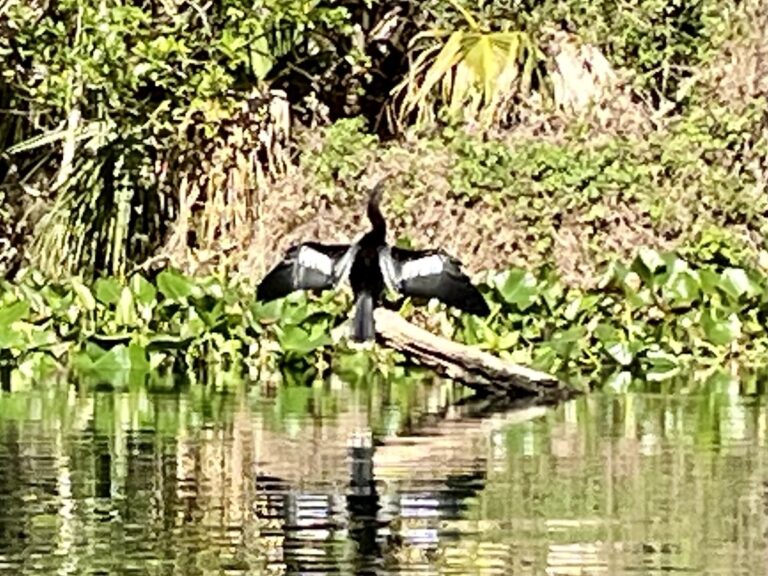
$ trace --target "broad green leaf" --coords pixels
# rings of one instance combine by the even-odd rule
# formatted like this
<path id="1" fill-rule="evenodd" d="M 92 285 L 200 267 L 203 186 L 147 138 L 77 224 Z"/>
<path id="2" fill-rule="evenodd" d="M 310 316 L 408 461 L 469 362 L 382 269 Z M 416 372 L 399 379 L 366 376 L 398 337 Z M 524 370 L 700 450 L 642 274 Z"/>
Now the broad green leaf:
<path id="1" fill-rule="evenodd" d="M 643 247 L 639 249 L 638 254 L 631 267 L 632 271 L 636 272 L 639 276 L 647 285 L 654 285 L 654 278 L 659 271 L 665 266 L 665 262 L 661 255 L 656 250 Z"/>
<path id="2" fill-rule="evenodd" d="M 538 293 L 550 309 L 554 310 L 561 302 L 565 293 L 565 289 L 562 284 L 555 279 L 548 277 L 538 288 Z"/>
<path id="3" fill-rule="evenodd" d="M 53 330 L 44 328 L 30 324 L 25 326 L 26 330 L 26 345 L 27 351 L 35 349 L 39 349 L 43 348 L 47 349 L 57 344 L 59 337 Z"/>
<path id="4" fill-rule="evenodd" d="M 535 321 L 530 321 L 525 323 L 520 331 L 521 335 L 524 339 L 532 341 L 537 340 L 542 337 L 542 323 Z"/>
<path id="5" fill-rule="evenodd" d="M 562 354 L 558 353 L 552 346 L 551 342 L 535 348 L 533 353 L 533 357 L 531 363 L 533 368 L 548 371 L 559 365 Z"/>
<path id="6" fill-rule="evenodd" d="M 69 291 L 65 291 L 57 286 L 46 286 L 41 290 L 40 294 L 48 307 L 56 311 L 66 308 L 74 301 L 74 295 Z"/>
<path id="7" fill-rule="evenodd" d="M 246 315 L 250 325 L 255 331 L 260 332 L 264 331 L 264 325 L 273 324 L 279 321 L 281 315 L 282 305 L 282 300 L 275 300 L 265 304 L 257 301 L 253 301 L 250 306 L 250 314 Z"/>
<path id="8" fill-rule="evenodd" d="M 741 335 L 741 322 L 735 313 L 728 314 L 725 318 L 719 319 L 717 315 L 709 309 L 705 309 L 701 315 L 701 323 L 706 339 L 713 344 L 720 346 L 728 345 Z"/>
<path id="9" fill-rule="evenodd" d="M 623 366 L 626 366 L 632 363 L 633 359 L 633 355 L 627 342 L 615 342 L 605 345 L 606 352 L 617 362 Z"/>
<path id="10" fill-rule="evenodd" d="M 110 278 L 100 278 L 95 281 L 94 285 L 95 293 L 97 300 L 104 304 L 109 305 L 116 304 L 120 297 L 121 289 L 121 284 L 117 279 L 109 277 Z"/>
<path id="11" fill-rule="evenodd" d="M 0 307 L 0 330 L 8 329 L 13 323 L 28 317 L 29 311 L 29 302 L 22 300 Z"/>
<path id="12" fill-rule="evenodd" d="M 126 382 L 131 365 L 128 349 L 124 344 L 120 344 L 106 351 L 95 345 L 89 346 L 83 351 L 76 355 L 73 361 L 74 365 L 82 374 L 95 379 L 99 382 L 117 386 L 121 386 Z"/>
<path id="13" fill-rule="evenodd" d="M 225 301 L 221 298 L 217 298 L 207 295 L 195 301 L 195 308 L 208 327 L 215 327 L 220 321 L 224 319 L 224 313 L 226 305 Z"/>
<path id="14" fill-rule="evenodd" d="M 556 332 L 547 343 L 560 357 L 569 357 L 575 348 L 580 348 L 585 339 L 586 329 L 582 326 L 575 326 L 569 329 Z"/>
<path id="15" fill-rule="evenodd" d="M 566 307 L 563 313 L 563 316 L 566 320 L 571 321 L 575 320 L 578 314 L 582 310 L 581 306 L 582 302 L 582 297 L 578 297 L 571 300 Z"/>
<path id="16" fill-rule="evenodd" d="M 721 282 L 721 278 L 715 271 L 708 269 L 702 269 L 698 271 L 701 288 L 705 295 L 711 296 L 716 293 Z"/>
<path id="17" fill-rule="evenodd" d="M 319 341 L 325 338 L 328 334 L 330 328 L 329 322 L 325 321 L 326 322 L 316 322 L 311 324 L 308 335 L 310 341 Z"/>
<path id="18" fill-rule="evenodd" d="M 136 274 L 131 277 L 129 284 L 136 301 L 138 303 L 144 306 L 151 306 L 157 304 L 156 300 L 157 292 L 154 286 L 139 274 Z"/>
<path id="19" fill-rule="evenodd" d="M 698 275 L 692 270 L 687 269 L 672 274 L 663 287 L 662 290 L 663 297 L 674 306 L 688 306 L 700 296 L 700 287 Z"/>
<path id="20" fill-rule="evenodd" d="M 331 340 L 329 336 L 325 334 L 313 340 L 308 333 L 301 327 L 294 325 L 289 325 L 283 331 L 278 334 L 278 339 L 282 349 L 285 352 L 294 352 L 298 354 L 307 354 L 317 348 L 330 344 Z"/>
<path id="21" fill-rule="evenodd" d="M 653 275 L 665 265 L 664 260 L 658 251 L 649 248 L 641 247 L 638 252 L 638 257 L 640 260 Z"/>
<path id="22" fill-rule="evenodd" d="M 595 335 L 601 343 L 606 344 L 622 340 L 624 336 L 623 331 L 607 323 L 601 322 L 595 328 Z"/>
<path id="23" fill-rule="evenodd" d="M 302 294 L 297 294 L 288 297 L 284 300 L 280 319 L 282 324 L 299 324 L 305 321 L 312 312 L 307 302 L 306 295 Z"/>
<path id="24" fill-rule="evenodd" d="M 157 285 L 159 290 L 165 298 L 174 301 L 180 301 L 192 295 L 194 286 L 190 279 L 175 271 L 171 270 L 163 270 L 157 277 Z"/>
<path id="25" fill-rule="evenodd" d="M 580 295 L 570 301 L 563 313 L 564 318 L 569 321 L 573 321 L 582 313 L 590 314 L 594 312 L 594 307 L 601 301 L 601 296 L 596 294 L 592 294 L 588 295 Z"/>
<path id="26" fill-rule="evenodd" d="M 515 331 L 513 332 L 509 332 L 499 337 L 496 346 L 496 350 L 504 351 L 509 350 L 517 346 L 519 342 L 520 338 L 520 333 Z"/>
<path id="27" fill-rule="evenodd" d="M 645 367 L 644 377 L 649 381 L 662 381 L 672 378 L 680 372 L 680 364 L 678 359 L 675 355 L 659 350 L 649 350 L 646 354 L 644 361 Z"/>
<path id="28" fill-rule="evenodd" d="M 27 340 L 24 334 L 18 330 L 6 326 L 0 329 L 0 350 L 4 350 L 15 349 L 21 351 L 26 351 L 27 347 Z"/>
<path id="29" fill-rule="evenodd" d="M 648 286 L 644 286 L 636 291 L 625 290 L 625 295 L 626 301 L 633 309 L 641 309 L 654 304 L 654 298 L 652 289 Z"/>
<path id="30" fill-rule="evenodd" d="M 728 268 L 723 271 L 719 286 L 731 298 L 737 302 L 744 294 L 753 295 L 758 292 L 755 290 L 751 281 L 744 270 L 739 268 Z"/>
<path id="31" fill-rule="evenodd" d="M 189 337 L 196 338 L 202 336 L 207 330 L 204 320 L 192 312 L 189 318 L 181 325 L 181 329 L 179 335 L 183 338 Z"/>
<path id="32" fill-rule="evenodd" d="M 508 273 L 503 283 L 499 288 L 500 293 L 506 302 L 516 306 L 519 310 L 524 311 L 530 307 L 537 297 L 536 284 L 536 280 L 530 272 L 523 270 L 513 270 Z"/>
<path id="33" fill-rule="evenodd" d="M 270 48 L 265 36 L 258 36 L 248 48 L 250 55 L 250 60 L 253 71 L 256 77 L 261 80 L 265 79 L 274 66 L 275 60 L 270 56 L 269 49 Z"/>
<path id="34" fill-rule="evenodd" d="M 637 346 L 631 346 L 626 340 L 624 330 L 603 322 L 598 324 L 595 328 L 594 334 L 601 343 L 607 354 L 622 366 L 626 366 L 632 363 Z"/>

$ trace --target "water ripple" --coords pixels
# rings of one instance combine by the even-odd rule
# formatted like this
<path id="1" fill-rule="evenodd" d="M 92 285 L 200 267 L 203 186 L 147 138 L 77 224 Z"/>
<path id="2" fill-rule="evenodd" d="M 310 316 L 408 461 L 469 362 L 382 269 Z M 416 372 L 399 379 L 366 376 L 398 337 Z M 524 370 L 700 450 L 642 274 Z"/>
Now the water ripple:
<path id="1" fill-rule="evenodd" d="M 145 392 L 81 395 L 46 390 L 0 396 L 0 574 L 28 575 L 387 574 L 493 575 L 510 574 L 673 574 L 750 575 L 768 572 L 768 470 L 765 446 L 767 415 L 760 399 L 745 400 L 733 395 L 678 398 L 644 395 L 581 398 L 558 408 L 493 412 L 449 405 L 453 396 L 437 385 L 394 395 L 392 389 L 287 389 L 267 398 L 244 392 L 221 397 L 187 394 L 151 396 Z"/>

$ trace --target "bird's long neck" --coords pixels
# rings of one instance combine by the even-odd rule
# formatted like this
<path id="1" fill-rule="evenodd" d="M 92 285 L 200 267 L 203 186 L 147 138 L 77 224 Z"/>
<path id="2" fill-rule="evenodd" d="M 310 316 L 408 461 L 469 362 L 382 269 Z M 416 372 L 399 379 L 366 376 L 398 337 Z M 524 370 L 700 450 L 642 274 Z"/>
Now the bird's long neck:
<path id="1" fill-rule="evenodd" d="M 367 210 L 367 215 L 372 225 L 372 229 L 370 233 L 371 237 L 377 239 L 375 240 L 384 245 L 386 236 L 386 223 L 379 207 L 379 203 L 381 198 L 381 190 L 379 189 L 373 192 L 369 199 Z"/>

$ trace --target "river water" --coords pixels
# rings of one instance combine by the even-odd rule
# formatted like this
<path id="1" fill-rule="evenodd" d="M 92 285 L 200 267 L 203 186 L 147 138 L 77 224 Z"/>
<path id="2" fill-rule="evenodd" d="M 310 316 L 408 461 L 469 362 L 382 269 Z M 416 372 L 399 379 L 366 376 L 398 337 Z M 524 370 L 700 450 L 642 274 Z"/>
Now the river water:
<path id="1" fill-rule="evenodd" d="M 355 385 L 334 381 L 319 387 L 250 387 L 222 393 L 196 387 L 184 392 L 85 392 L 56 386 L 0 396 L 0 575 L 439 574 L 465 575 L 682 574 L 755 575 L 768 573 L 768 468 L 766 464 L 767 411 L 763 398 L 724 393 L 696 396 L 632 395 L 590 395 L 550 408 L 499 407 L 463 400 L 461 387 L 444 382 Z"/>

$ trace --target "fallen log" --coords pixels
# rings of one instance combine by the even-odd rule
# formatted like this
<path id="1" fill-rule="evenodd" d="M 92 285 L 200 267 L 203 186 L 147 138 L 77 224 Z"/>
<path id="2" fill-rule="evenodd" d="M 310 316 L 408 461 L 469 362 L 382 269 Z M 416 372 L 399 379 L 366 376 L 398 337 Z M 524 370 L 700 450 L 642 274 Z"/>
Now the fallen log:
<path id="1" fill-rule="evenodd" d="M 457 380 L 482 393 L 509 396 L 538 396 L 541 400 L 558 401 L 571 397 L 578 392 L 553 376 L 500 358 L 490 353 L 437 336 L 409 322 L 393 311 L 378 307 L 374 312 L 377 336 L 387 345 L 400 351 L 416 362 L 430 367 L 446 377 Z"/>

